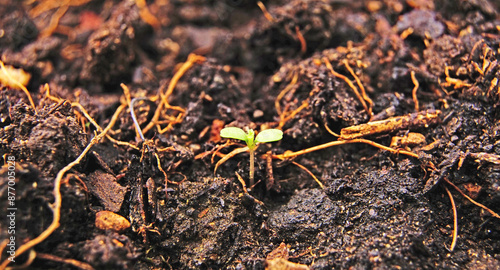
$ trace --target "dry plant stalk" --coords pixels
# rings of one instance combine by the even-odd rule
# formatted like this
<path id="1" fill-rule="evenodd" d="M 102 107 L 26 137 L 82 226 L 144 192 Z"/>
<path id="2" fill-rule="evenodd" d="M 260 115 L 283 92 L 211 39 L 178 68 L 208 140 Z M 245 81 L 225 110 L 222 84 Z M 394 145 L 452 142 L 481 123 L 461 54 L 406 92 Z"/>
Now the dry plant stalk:
<path id="1" fill-rule="evenodd" d="M 419 112 L 406 115 L 393 117 L 383 120 L 370 122 L 341 129 L 340 139 L 345 140 L 350 140 L 365 137 L 371 135 L 389 133 L 397 130 L 421 128 L 422 127 L 427 127 L 440 121 L 439 115 L 441 114 L 441 110 L 426 110 L 428 111 Z"/>

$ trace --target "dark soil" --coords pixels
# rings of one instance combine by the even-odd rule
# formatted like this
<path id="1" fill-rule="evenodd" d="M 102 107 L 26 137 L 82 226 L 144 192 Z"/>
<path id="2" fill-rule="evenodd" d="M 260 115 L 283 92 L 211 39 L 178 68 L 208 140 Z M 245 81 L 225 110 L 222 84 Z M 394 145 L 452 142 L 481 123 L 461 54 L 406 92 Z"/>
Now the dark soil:
<path id="1" fill-rule="evenodd" d="M 136 104 L 134 111 L 143 130 L 154 118 L 154 113 L 171 80 L 191 52 L 207 58 L 192 65 L 177 82 L 168 103 L 175 107 L 163 111 L 160 119 L 171 122 L 145 131 L 145 143 L 138 135 L 128 107 L 121 113 L 109 136 L 97 144 L 63 179 L 60 227 L 31 251 L 19 254 L 11 265 L 29 264 L 29 269 L 266 269 L 284 269 L 271 262 L 271 256 L 300 269 L 500 269 L 500 222 L 487 209 L 500 214 L 500 1 L 479 0 L 450 1 L 412 0 L 349 1 L 329 0 L 263 1 L 272 18 L 267 18 L 255 0 L 225 1 L 146 1 L 147 8 L 139 8 L 141 1 L 96 0 L 59 2 L 69 4 L 46 8 L 60 1 L 28 1 L 0 0 L 0 49 L 2 62 L 31 74 L 28 86 L 37 108 L 32 108 L 25 94 L 0 76 L 0 154 L 3 163 L 15 157 L 16 248 L 40 235 L 51 224 L 54 181 L 59 171 L 76 159 L 99 131 L 73 104 L 80 103 L 101 128 L 106 127 L 120 104 L 127 103 L 121 84 L 127 85 L 133 97 L 147 97 L 151 100 Z M 275 158 L 287 151 L 296 151 L 338 140 L 328 129 L 339 134 L 343 128 L 401 115 L 416 123 L 363 137 L 389 147 L 392 138 L 418 132 L 424 141 L 391 146 L 417 155 L 396 154 L 362 143 L 331 147 L 288 159 Z M 256 153 L 255 185 L 246 194 L 235 172 L 248 181 L 249 154 L 237 154 L 213 171 L 220 156 L 241 146 L 234 145 L 219 149 L 225 142 L 218 134 L 224 125 L 255 129 L 281 128 L 284 133 L 283 141 L 259 146 Z M 10 238 L 8 214 L 8 165 L 0 170 L 0 240 Z M 125 229 L 103 228 L 96 225 L 96 214 L 104 209 L 115 213 L 131 222 Z M 438 114 L 438 120 L 418 125 L 412 75 L 419 85 L 416 95 L 420 115 L 430 112 Z M 450 251 L 455 219 L 448 191 L 452 193 L 458 214 L 458 237 L 455 249 Z M 351 88 L 361 88 L 361 83 L 374 104 L 357 97 Z M 447 182 L 452 183 L 485 208 L 473 204 Z M 0 244 L 2 262 L 10 256 L 4 240 Z M 306 169 L 316 176 L 326 188 L 322 189 Z M 48 98 L 46 87 L 61 103 Z M 341 76 L 333 75 L 326 62 Z"/>

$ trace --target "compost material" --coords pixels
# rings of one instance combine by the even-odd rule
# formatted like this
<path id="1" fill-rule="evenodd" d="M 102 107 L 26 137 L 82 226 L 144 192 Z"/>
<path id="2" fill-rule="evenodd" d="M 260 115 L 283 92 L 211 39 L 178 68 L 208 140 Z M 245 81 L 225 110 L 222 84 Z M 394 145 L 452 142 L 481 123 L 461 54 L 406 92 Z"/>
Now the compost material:
<path id="1" fill-rule="evenodd" d="M 0 268 L 25 265 L 32 269 L 500 269 L 500 30 L 499 1 L 389 0 L 344 1 L 332 0 L 207 1 L 115 0 L 26 1 L 0 0 L 0 155 L 3 166 L 0 170 Z M 260 131 L 271 128 L 283 130 L 283 140 L 258 146 L 255 153 L 255 185 L 249 186 L 249 155 L 238 141 L 220 138 L 219 131 L 227 126 Z M 15 262 L 9 261 L 10 237 L 15 238 Z M 11 201 L 15 206 L 14 236 L 8 208 Z"/>

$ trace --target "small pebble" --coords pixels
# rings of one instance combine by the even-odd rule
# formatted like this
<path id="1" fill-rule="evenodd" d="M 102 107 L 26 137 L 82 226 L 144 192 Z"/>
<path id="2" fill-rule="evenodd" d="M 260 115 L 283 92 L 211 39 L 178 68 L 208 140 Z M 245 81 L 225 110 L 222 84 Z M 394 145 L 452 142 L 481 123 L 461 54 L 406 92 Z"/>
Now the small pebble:
<path id="1" fill-rule="evenodd" d="M 198 144 L 190 144 L 189 146 L 191 150 L 196 152 L 197 151 L 201 150 L 201 146 Z"/>
<path id="2" fill-rule="evenodd" d="M 131 225 L 129 221 L 125 218 L 122 216 L 110 211 L 101 211 L 96 214 L 95 226 L 100 229 L 103 230 L 111 230 L 119 233 L 124 231 L 128 229 Z"/>
<path id="3" fill-rule="evenodd" d="M 255 118 L 259 118 L 263 116 L 264 114 L 264 112 L 260 110 L 255 110 L 253 114 L 254 119 Z"/>

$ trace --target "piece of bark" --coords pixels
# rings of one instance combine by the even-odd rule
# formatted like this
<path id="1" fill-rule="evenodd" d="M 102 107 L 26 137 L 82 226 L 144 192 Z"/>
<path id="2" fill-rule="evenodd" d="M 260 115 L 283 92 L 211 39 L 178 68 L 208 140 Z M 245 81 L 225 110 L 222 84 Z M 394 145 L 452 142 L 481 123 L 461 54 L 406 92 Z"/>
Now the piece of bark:
<path id="1" fill-rule="evenodd" d="M 123 187 L 116 182 L 116 177 L 111 174 L 98 170 L 91 173 L 88 178 L 87 185 L 91 193 L 98 198 L 99 202 L 103 205 L 105 209 L 114 212 L 118 212 L 120 209 L 124 199 L 125 193 L 126 195 L 127 188 Z"/>

